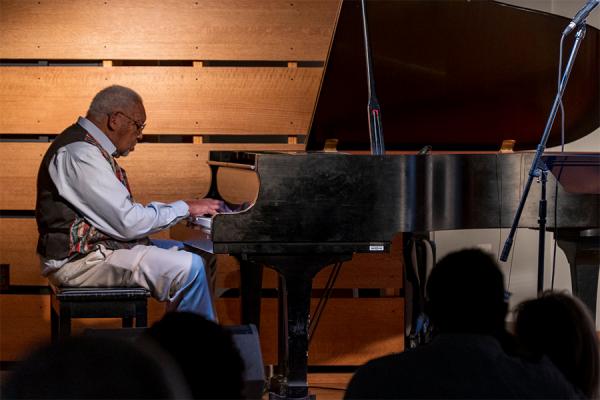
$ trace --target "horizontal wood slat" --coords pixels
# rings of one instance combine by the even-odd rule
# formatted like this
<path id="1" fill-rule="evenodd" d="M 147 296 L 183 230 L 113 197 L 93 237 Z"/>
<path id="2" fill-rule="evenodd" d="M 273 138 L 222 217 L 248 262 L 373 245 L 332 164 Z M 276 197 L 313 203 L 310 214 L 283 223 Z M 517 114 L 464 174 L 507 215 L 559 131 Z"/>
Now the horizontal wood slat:
<path id="1" fill-rule="evenodd" d="M 210 171 L 205 162 L 208 154 L 206 148 L 200 149 L 193 145 L 171 144 L 140 144 L 129 158 L 120 160 L 119 163 L 127 170 L 134 197 L 139 202 L 144 204 L 153 201 L 172 201 L 179 199 L 202 197 L 207 193 L 210 182 Z M 37 171 L 44 153 L 49 145 L 40 143 L 0 143 L 0 185 L 5 189 L 0 196 L 0 209 L 11 209 L 30 210 L 35 208 L 36 184 Z"/>
<path id="2" fill-rule="evenodd" d="M 217 172 L 217 182 L 219 193 L 223 199 L 233 204 L 253 203 L 257 198 L 260 185 L 257 173 L 253 171 L 233 168 L 226 168 L 220 167 Z"/>
<path id="3" fill-rule="evenodd" d="M 31 0 L 0 0 L 0 58 L 27 59 L 94 59 L 101 60 L 124 59 L 175 60 L 325 60 L 337 17 L 340 0 L 206 0 L 190 1 L 168 0 L 146 0 L 142 2 L 134 0 L 105 1 L 99 0 L 41 1 Z"/>
<path id="4" fill-rule="evenodd" d="M 35 219 L 31 218 L 0 218 L 0 263 L 9 264 L 10 277 L 9 282 L 10 285 L 47 285 L 47 279 L 40 275 L 40 266 L 39 259 L 36 253 L 36 249 L 38 234 Z M 161 239 L 169 239 L 168 230 L 152 235 L 152 238 Z"/>
<path id="5" fill-rule="evenodd" d="M 135 201 L 146 204 L 152 201 L 170 202 L 179 199 L 203 198 L 209 190 L 211 179 L 210 167 L 205 163 L 208 158 L 208 147 L 204 145 L 176 144 L 155 144 L 149 143 L 136 146 L 135 154 L 118 160 L 119 164 L 126 169 L 130 185 Z"/>
<path id="6" fill-rule="evenodd" d="M 0 295 L 0 361 L 12 361 L 19 360 L 34 349 L 50 340 L 50 299 L 48 295 Z"/>
<path id="7" fill-rule="evenodd" d="M 404 330 L 403 313 L 404 301 L 400 298 L 381 298 L 377 299 L 331 299 L 322 315 L 319 325 L 309 349 L 309 364 L 314 365 L 361 365 L 375 357 L 402 351 L 404 347 L 403 328 Z M 312 310 L 316 305 L 316 300 L 312 300 Z"/>
<path id="8" fill-rule="evenodd" d="M 31 218 L 27 219 L 21 218 L 0 218 L 0 262 L 10 265 L 9 269 L 10 277 L 9 283 L 12 285 L 47 285 L 47 280 L 40 275 L 40 263 L 36 251 L 38 235 L 35 219 Z"/>
<path id="9" fill-rule="evenodd" d="M 359 365 L 375 357 L 403 350 L 402 298 L 390 299 L 331 299 L 324 312 L 309 351 L 309 365 Z M 50 340 L 49 295 L 0 295 L 0 361 L 17 361 L 38 345 Z M 260 335 L 264 364 L 274 364 L 277 360 L 277 304 L 275 299 L 268 299 L 263 302 Z M 239 301 L 235 299 L 218 299 L 217 306 L 220 322 L 225 325 L 239 325 Z M 73 332 L 77 334 L 88 328 L 118 328 L 121 320 L 113 319 L 75 319 L 73 323 Z M 161 318 L 164 312 L 164 305 L 151 299 L 149 303 L 149 324 Z M 316 300 L 312 301 L 312 308 L 316 307 Z"/>
<path id="10" fill-rule="evenodd" d="M 403 282 L 402 234 L 399 234 L 393 238 L 390 253 L 360 253 L 354 254 L 353 259 L 343 264 L 335 286 L 337 288 L 403 288 Z M 317 288 L 325 286 L 331 270 L 329 266 L 314 277 L 313 287 Z"/>
<path id="11" fill-rule="evenodd" d="M 340 289 L 351 288 L 396 289 L 403 288 L 402 235 L 397 235 L 392 242 L 391 252 L 387 254 L 355 254 L 352 259 L 343 264 L 334 287 Z M 226 255 L 218 255 L 218 269 L 217 288 L 238 288 L 240 283 L 239 263 L 234 257 Z M 264 268 L 262 288 L 278 288 L 277 273 L 272 269 Z M 313 288 L 318 289 L 325 287 L 331 272 L 332 267 L 326 267 L 316 275 L 313 281 Z M 180 226 L 172 229 L 184 229 Z"/>
<path id="12" fill-rule="evenodd" d="M 336 282 L 335 288 L 401 288 L 403 284 L 402 235 L 398 234 L 393 238 L 390 253 L 374 253 L 354 254 L 353 259 L 343 264 Z M 223 255 L 218 255 L 220 280 L 218 286 L 226 288 L 239 288 L 239 265 L 234 257 Z M 182 222 L 170 228 L 171 238 L 182 241 L 197 239 L 197 232 L 188 227 L 186 223 Z M 263 274 L 263 288 L 277 288 L 277 273 L 266 267 Z M 329 277 L 331 267 L 326 267 L 314 277 L 313 288 L 324 288 Z"/>
<path id="13" fill-rule="evenodd" d="M 375 299 L 338 299 L 332 298 L 328 303 L 309 349 L 309 365 L 360 365 L 375 357 L 403 350 L 403 299 L 397 298 Z M 277 301 L 273 299 L 265 299 L 262 304 L 260 337 L 264 364 L 277 364 Z M 218 311 L 221 322 L 226 325 L 239 324 L 239 301 L 235 299 L 221 299 L 218 303 Z M 315 309 L 318 300 L 312 299 L 311 310 Z"/>
<path id="14" fill-rule="evenodd" d="M 144 204 L 153 201 L 167 202 L 182 199 L 201 197 L 207 194 L 210 184 L 210 172 L 206 162 L 209 150 L 299 150 L 302 145 L 271 144 L 176 144 L 142 143 L 137 145 L 135 151 L 128 157 L 119 159 L 119 164 L 126 168 L 135 200 Z M 35 205 L 37 171 L 44 153 L 48 147 L 49 143 L 19 143 L 5 142 L 0 145 L 0 210 L 33 210 Z"/>
<path id="15" fill-rule="evenodd" d="M 85 115 L 93 96 L 104 87 L 114 84 L 126 86 L 138 91 L 145 103 L 148 124 L 144 134 L 209 135 L 213 134 L 226 135 L 299 135 L 307 134 L 322 75 L 323 68 L 232 68 L 218 67 L 204 68 L 182 67 L 0 67 L 0 109 L 4 110 L 0 116 L 0 134 L 58 134 L 74 121 L 78 115 Z"/>
<path id="16" fill-rule="evenodd" d="M 40 276 L 39 260 L 36 254 L 36 248 L 38 233 L 34 218 L 0 218 L 0 263 L 10 264 L 10 285 L 47 285 L 47 280 Z M 399 235 L 393 240 L 391 254 L 355 254 L 352 260 L 344 263 L 336 282 L 335 288 L 402 288 L 402 279 L 401 236 Z M 238 261 L 233 257 L 226 255 L 218 255 L 217 288 L 239 288 L 240 277 Z M 263 288 L 277 288 L 277 272 L 267 268 L 263 271 Z M 315 278 L 313 282 L 313 288 L 324 288 L 332 268 L 328 267 L 321 271 Z M 169 231 L 164 231 L 152 236 L 156 238 L 169 239 Z"/>
<path id="17" fill-rule="evenodd" d="M 0 143 L 0 189 L 0 210 L 35 210 L 36 194 L 36 184 L 38 169 L 44 154 L 49 146 L 47 143 Z"/>

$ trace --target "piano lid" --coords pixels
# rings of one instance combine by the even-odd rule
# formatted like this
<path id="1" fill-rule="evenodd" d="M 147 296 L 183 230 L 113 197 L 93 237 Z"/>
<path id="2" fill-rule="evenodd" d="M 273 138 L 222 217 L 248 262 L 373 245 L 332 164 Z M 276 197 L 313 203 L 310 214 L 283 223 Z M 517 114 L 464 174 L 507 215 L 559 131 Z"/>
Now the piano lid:
<path id="1" fill-rule="evenodd" d="M 503 139 L 516 139 L 516 150 L 534 149 L 541 137 L 556 91 L 560 35 L 571 19 L 489 1 L 368 0 L 368 23 L 373 57 L 376 91 L 382 110 L 382 123 L 386 149 L 417 149 L 430 144 L 434 150 L 498 150 Z M 307 150 L 322 150 L 326 139 L 337 137 L 339 150 L 369 150 L 367 110 L 367 81 L 359 0 L 344 0 L 338 22 L 307 143 Z M 566 115 L 566 143 L 571 142 L 588 134 L 600 126 L 600 35 L 598 29 L 588 26 L 563 99 Z M 560 118 L 558 114 L 547 147 L 560 144 Z M 566 64 L 574 35 L 565 40 L 563 59 Z"/>

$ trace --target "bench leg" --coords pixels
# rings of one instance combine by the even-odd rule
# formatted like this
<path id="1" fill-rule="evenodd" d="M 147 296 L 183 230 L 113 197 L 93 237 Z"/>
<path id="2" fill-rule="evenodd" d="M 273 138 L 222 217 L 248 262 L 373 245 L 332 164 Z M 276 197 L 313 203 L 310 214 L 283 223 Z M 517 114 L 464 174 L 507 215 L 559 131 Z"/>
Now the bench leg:
<path id="1" fill-rule="evenodd" d="M 56 343 L 58 341 L 59 335 L 59 317 L 54 307 L 51 306 L 51 339 L 52 343 Z"/>
<path id="2" fill-rule="evenodd" d="M 145 301 L 136 302 L 135 309 L 135 313 L 136 327 L 146 327 L 147 325 L 147 301 L 143 300 Z"/>
<path id="3" fill-rule="evenodd" d="M 64 338 L 70 336 L 71 332 L 71 312 L 69 307 L 61 303 L 59 312 L 58 317 L 58 339 Z"/>

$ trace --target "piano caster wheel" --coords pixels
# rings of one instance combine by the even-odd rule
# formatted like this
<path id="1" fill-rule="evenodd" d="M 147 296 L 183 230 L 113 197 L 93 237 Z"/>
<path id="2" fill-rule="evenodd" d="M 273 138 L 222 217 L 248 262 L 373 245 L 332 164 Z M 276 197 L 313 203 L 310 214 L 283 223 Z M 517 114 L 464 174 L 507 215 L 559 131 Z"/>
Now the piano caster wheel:
<path id="1" fill-rule="evenodd" d="M 285 376 L 277 374 L 270 376 L 268 384 L 269 399 L 275 399 L 284 398 L 286 392 L 287 384 L 287 380 Z"/>
<path id="2" fill-rule="evenodd" d="M 316 400 L 316 395 L 314 394 L 308 394 L 307 396 L 303 397 L 292 397 L 282 396 L 275 393 L 269 392 L 269 400 Z"/>
<path id="3" fill-rule="evenodd" d="M 293 397 L 281 396 L 271 392 L 269 394 L 269 400 L 316 400 L 316 395 L 314 394 L 310 394 L 304 397 Z"/>
<path id="4" fill-rule="evenodd" d="M 308 387 L 300 388 L 291 388 L 288 383 L 287 377 L 280 375 L 275 375 L 270 378 L 269 384 L 269 400 L 316 400 L 316 395 L 312 394 L 308 394 Z M 297 391 L 304 388 L 306 393 L 302 393 L 303 390 L 300 391 L 301 394 L 292 392 Z"/>

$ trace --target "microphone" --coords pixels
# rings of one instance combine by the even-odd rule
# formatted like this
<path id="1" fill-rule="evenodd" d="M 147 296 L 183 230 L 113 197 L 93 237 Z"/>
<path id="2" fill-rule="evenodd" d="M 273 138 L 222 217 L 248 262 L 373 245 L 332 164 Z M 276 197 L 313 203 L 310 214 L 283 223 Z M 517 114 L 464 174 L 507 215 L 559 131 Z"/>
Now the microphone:
<path id="1" fill-rule="evenodd" d="M 584 7 L 578 11 L 574 18 L 564 30 L 562 35 L 567 35 L 571 32 L 578 26 L 583 23 L 584 23 L 587 17 L 594 8 L 600 4 L 600 0 L 589 0 Z"/>

